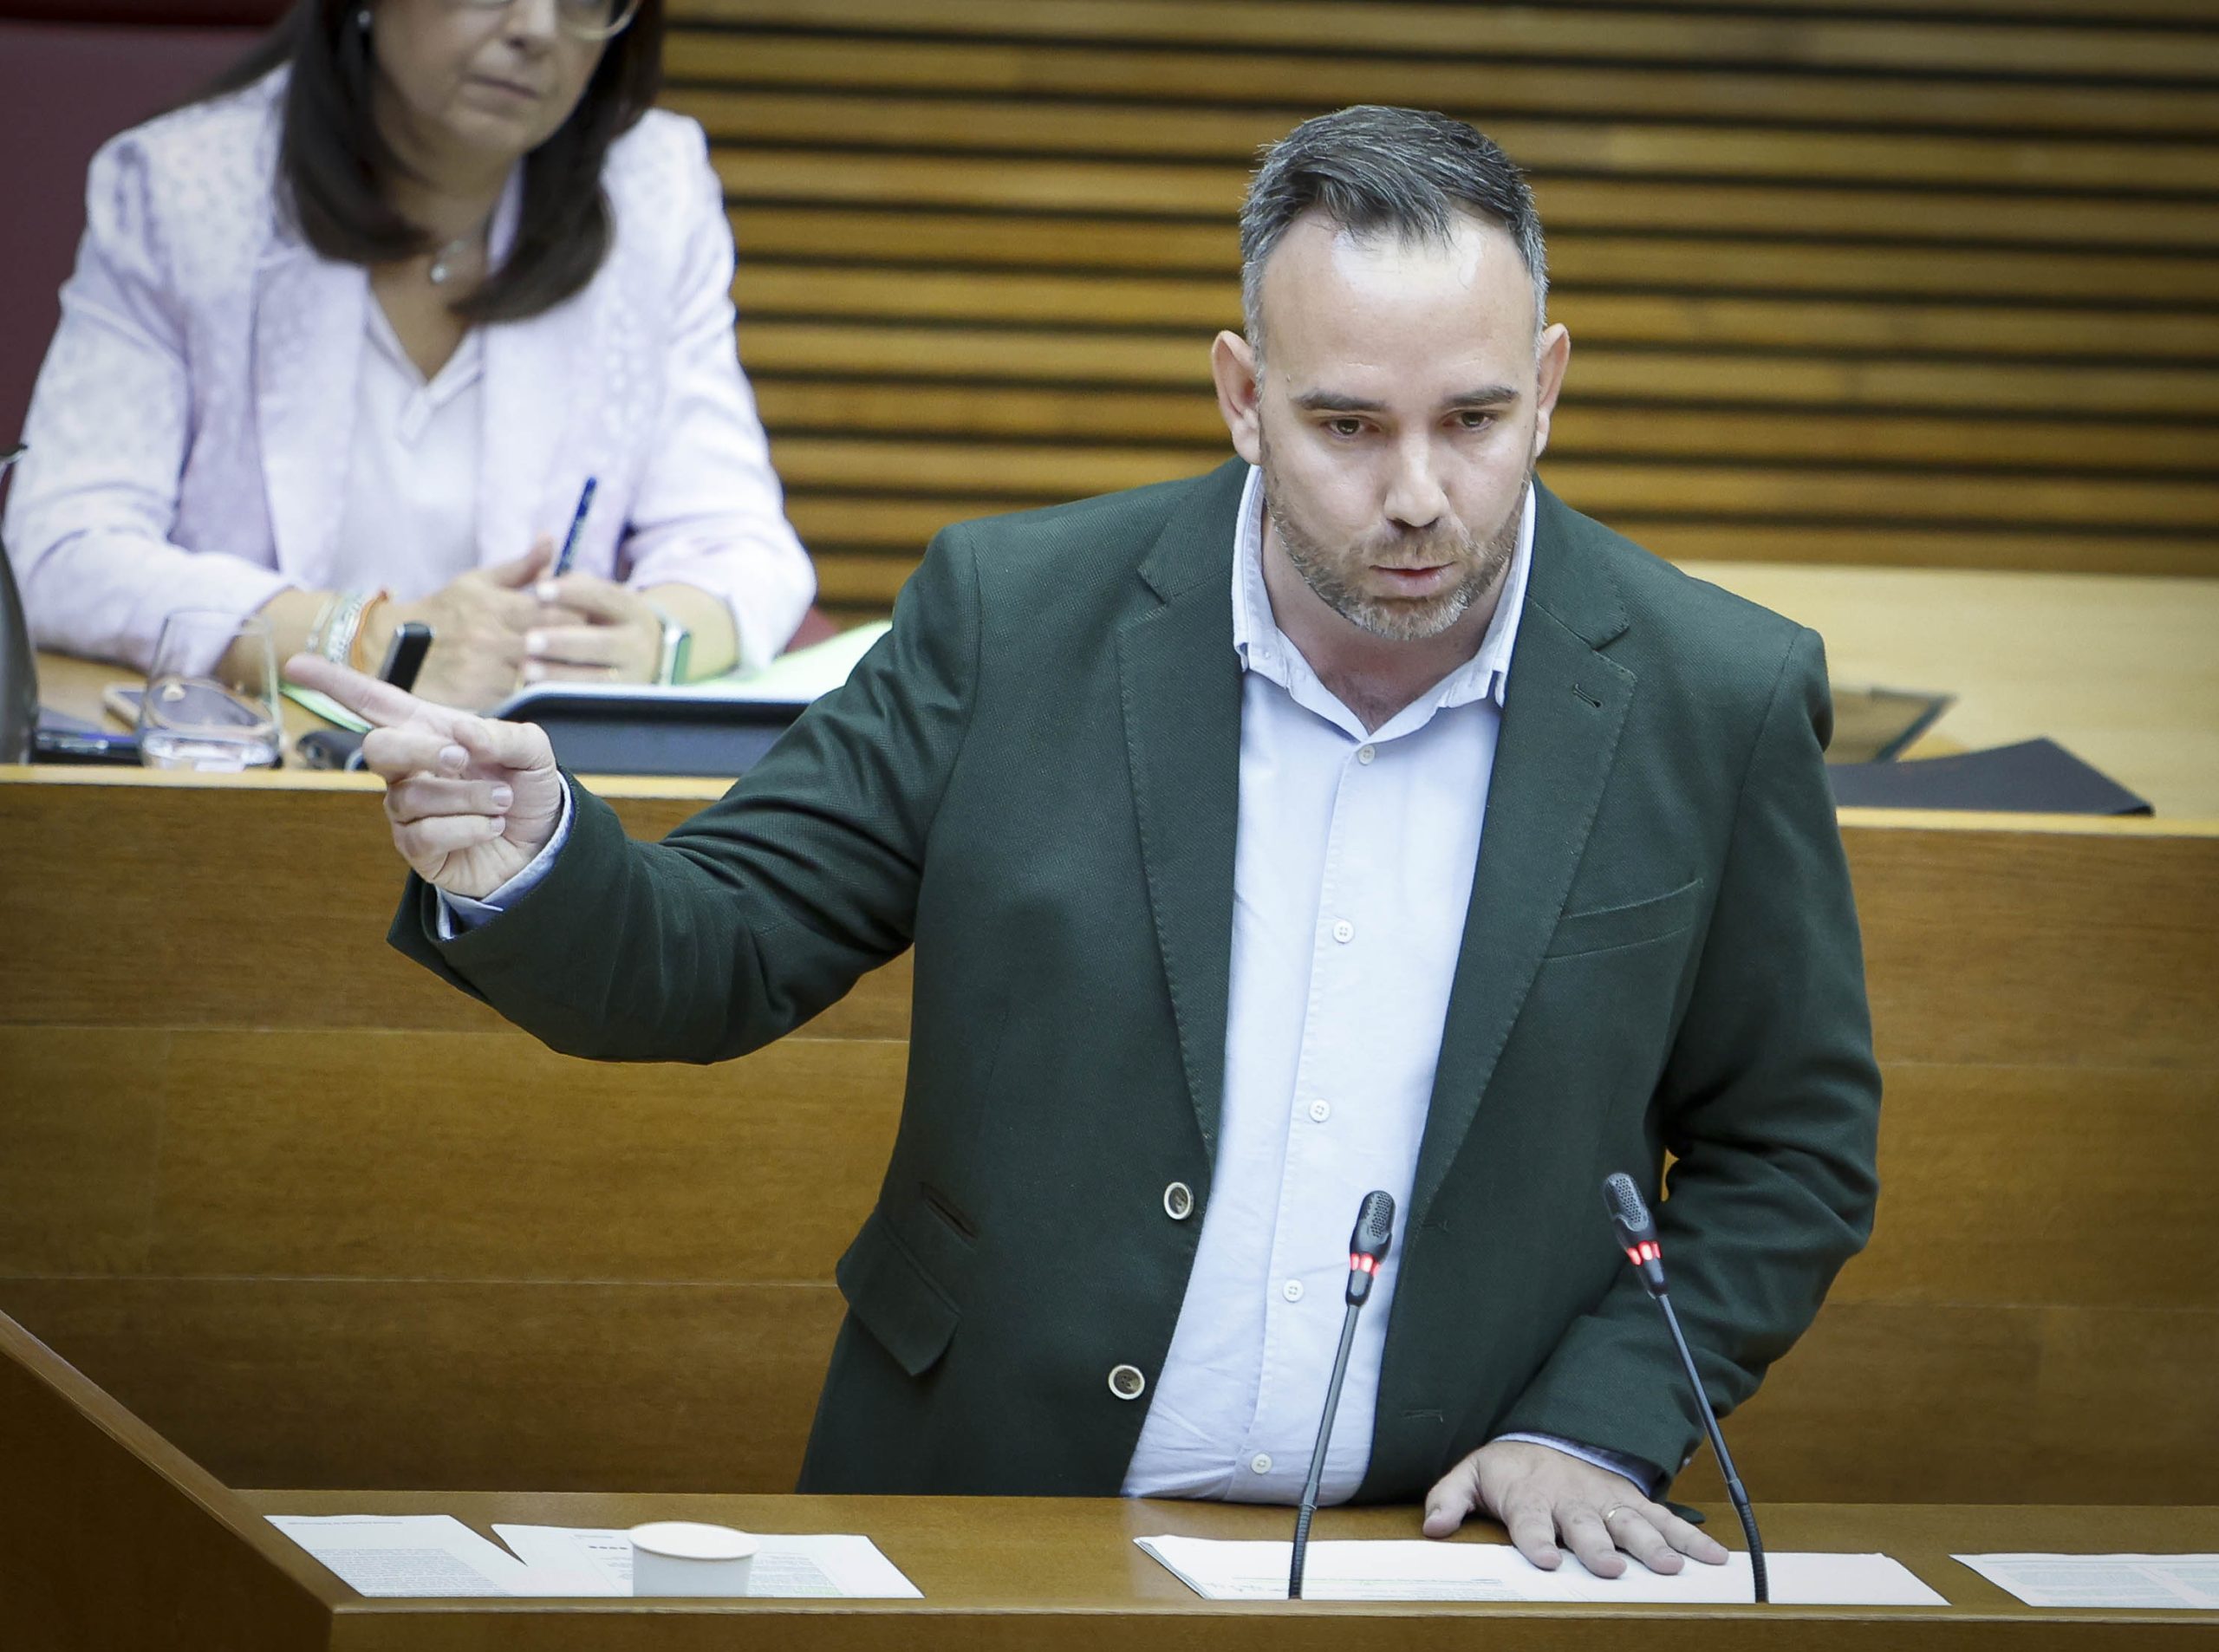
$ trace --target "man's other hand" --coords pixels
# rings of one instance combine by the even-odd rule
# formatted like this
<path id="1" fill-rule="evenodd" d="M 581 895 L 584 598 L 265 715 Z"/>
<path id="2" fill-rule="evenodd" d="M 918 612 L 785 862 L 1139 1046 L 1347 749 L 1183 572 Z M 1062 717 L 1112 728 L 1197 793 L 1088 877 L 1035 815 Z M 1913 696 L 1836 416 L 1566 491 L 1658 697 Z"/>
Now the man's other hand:
<path id="1" fill-rule="evenodd" d="M 1514 1546 L 1538 1568 L 1554 1571 L 1561 1562 L 1561 1542 L 1592 1575 L 1607 1578 L 1623 1575 L 1629 1554 L 1658 1574 L 1677 1573 L 1686 1555 L 1709 1564 L 1723 1564 L 1728 1551 L 1698 1528 L 1637 1493 L 1624 1478 L 1552 1447 L 1525 1441 L 1501 1441 L 1488 1444 L 1465 1458 L 1436 1484 L 1427 1496 L 1423 1530 L 1427 1537 L 1448 1537 L 1476 1509 L 1502 1522 Z"/>
<path id="2" fill-rule="evenodd" d="M 486 719 L 426 701 L 362 673 L 310 654 L 297 654 L 285 663 L 287 678 L 329 696 L 374 725 L 362 743 L 363 766 L 387 780 L 385 806 L 396 846 L 412 868 L 430 884 L 453 894 L 484 900 L 530 862 L 551 838 L 562 816 L 564 787 L 544 732 L 537 726 Z"/>

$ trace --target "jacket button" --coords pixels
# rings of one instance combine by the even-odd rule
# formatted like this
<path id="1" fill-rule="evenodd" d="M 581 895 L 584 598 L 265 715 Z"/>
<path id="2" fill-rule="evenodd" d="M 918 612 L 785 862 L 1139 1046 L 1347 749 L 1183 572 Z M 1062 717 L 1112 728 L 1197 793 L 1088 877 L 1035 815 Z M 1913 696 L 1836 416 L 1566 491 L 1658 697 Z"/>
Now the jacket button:
<path id="1" fill-rule="evenodd" d="M 1109 1388 L 1114 1395 L 1123 1402 L 1138 1398 L 1145 1391 L 1146 1379 L 1140 1369 L 1129 1364 L 1119 1364 L 1111 1369 L 1108 1378 Z"/>
<path id="2" fill-rule="evenodd" d="M 1191 1214 L 1194 1207 L 1194 1197 L 1188 1187 L 1182 1182 L 1175 1180 L 1167 1187 L 1164 1192 L 1162 1201 L 1165 1212 L 1173 1220 L 1184 1220 Z"/>

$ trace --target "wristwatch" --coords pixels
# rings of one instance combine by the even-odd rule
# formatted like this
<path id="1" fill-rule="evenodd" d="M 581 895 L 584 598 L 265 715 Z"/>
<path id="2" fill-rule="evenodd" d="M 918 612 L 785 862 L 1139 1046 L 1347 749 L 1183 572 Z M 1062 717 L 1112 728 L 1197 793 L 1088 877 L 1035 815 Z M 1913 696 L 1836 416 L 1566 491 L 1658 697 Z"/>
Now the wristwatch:
<path id="1" fill-rule="evenodd" d="M 650 599 L 644 599 L 660 621 L 661 629 L 660 646 L 655 680 L 660 685 L 680 684 L 687 680 L 690 660 L 691 631 L 660 604 Z"/>

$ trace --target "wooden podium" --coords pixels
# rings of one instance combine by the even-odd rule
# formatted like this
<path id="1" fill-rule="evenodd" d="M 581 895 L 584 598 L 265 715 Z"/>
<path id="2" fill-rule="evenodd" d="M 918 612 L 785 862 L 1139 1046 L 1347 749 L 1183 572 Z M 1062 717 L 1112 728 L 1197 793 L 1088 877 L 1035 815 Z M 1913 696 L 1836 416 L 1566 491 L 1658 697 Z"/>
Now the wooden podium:
<path id="1" fill-rule="evenodd" d="M 1953 1603 L 1936 1610 L 1207 1603 L 1130 1544 L 1143 1533 L 1279 1537 L 1285 1511 L 1163 1503 L 790 1498 L 840 1305 L 831 1264 L 873 1201 L 899 1106 L 908 1027 L 908 963 L 889 965 L 791 1038 L 723 1067 L 603 1066 L 556 1057 L 382 945 L 400 881 L 370 778 L 299 773 L 233 777 L 0 770 L 0 1652 L 201 1652 L 924 1647 L 1585 1648 L 1637 1625 L 1645 1648 L 2219 1645 L 2219 1616 L 2031 1612 L 1946 1557 L 1954 1551 L 2219 1550 L 2219 1510 L 2200 1507 L 2219 1473 L 2219 1217 L 2208 1173 L 2219 1144 L 2219 824 L 1845 813 L 1887 1097 L 1879 1226 L 1803 1343 L 1728 1423 L 1774 1548 L 1890 1552 Z M 258 1517 L 347 1511 L 597 1526 L 687 1515 L 764 1531 L 865 1532 L 925 1593 L 921 1603 L 374 1601 L 356 1597 Z M 604 787 L 634 835 L 657 837 L 719 787 L 644 778 Z M 1410 1535 L 1411 1510 L 1327 1511 L 1321 1537 Z M 1706 1458 L 1676 1495 L 1723 1509 Z"/>
<path id="2" fill-rule="evenodd" d="M 1799 1652 L 1895 1652 L 1895 1649 L 2133 1649 L 2219 1646 L 2219 1616 L 2028 1609 L 1948 1557 L 1954 1551 L 2219 1550 L 2219 1509 L 1784 1505 L 1760 1512 L 1772 1548 L 1893 1554 L 1951 1602 L 1946 1608 L 1684 1607 L 1431 1603 L 1214 1603 L 1201 1599 L 1132 1544 L 1137 1535 L 1282 1538 L 1291 1524 L 1286 1509 L 1115 1499 L 849 1498 L 569 1493 L 239 1492 L 225 1486 L 4 1316 L 0 1316 L 0 1646 L 49 1652 L 707 1652 L 707 1649 L 774 1648 L 782 1652 L 927 1652 L 927 1649 L 1211 1649 L 1331 1652 L 1485 1646 L 1491 1652 L 1571 1652 L 1635 1632 L 1653 1652 L 1739 1652 L 1739 1648 L 1790 1647 Z M 263 1519 L 271 1512 L 450 1512 L 489 1537 L 497 1521 L 619 1527 L 662 1517 L 706 1519 L 761 1532 L 862 1532 L 922 1590 L 922 1600 L 372 1599 L 356 1594 Z M 1413 1536 L 1413 1509 L 1327 1510 L 1315 1528 L 1318 1538 Z M 1500 1542 L 1500 1530 L 1479 1523 L 1466 1536 Z"/>

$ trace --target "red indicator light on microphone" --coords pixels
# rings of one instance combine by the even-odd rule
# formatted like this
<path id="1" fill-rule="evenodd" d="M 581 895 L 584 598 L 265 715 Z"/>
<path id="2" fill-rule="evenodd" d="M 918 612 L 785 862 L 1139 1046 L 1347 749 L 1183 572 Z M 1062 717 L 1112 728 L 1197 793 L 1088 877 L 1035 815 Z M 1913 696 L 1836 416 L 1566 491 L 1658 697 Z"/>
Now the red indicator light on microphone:
<path id="1" fill-rule="evenodd" d="M 1359 1271 L 1376 1277 L 1379 1265 L 1377 1259 L 1360 1253 L 1351 1252 L 1350 1259 L 1350 1265 L 1352 1270 Z"/>

